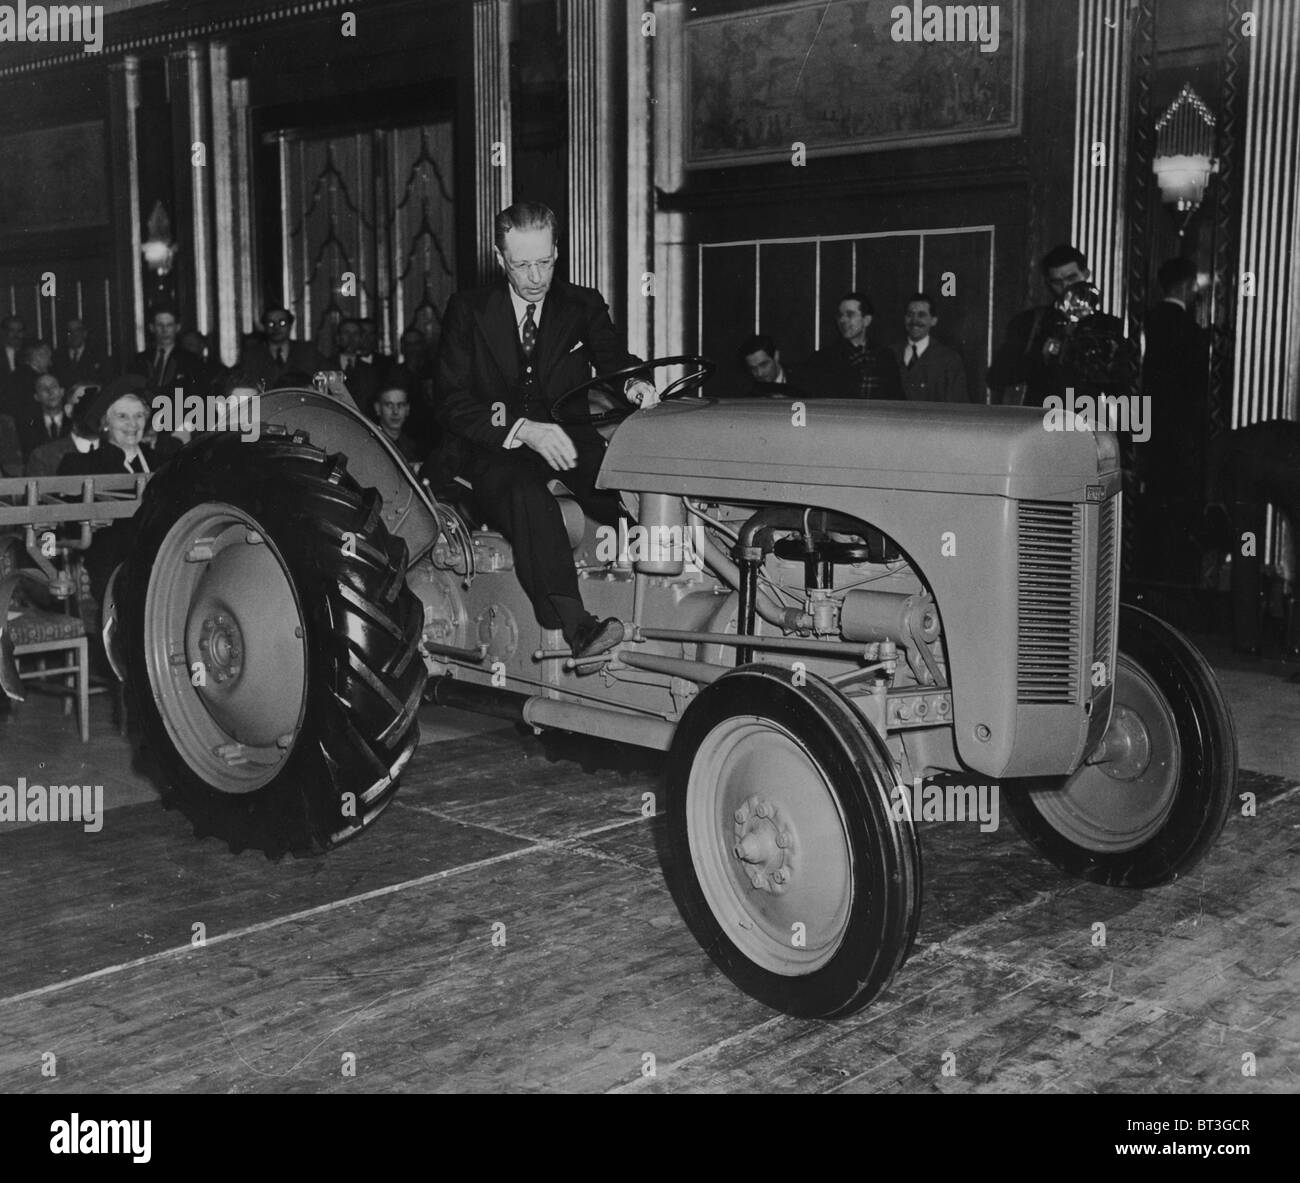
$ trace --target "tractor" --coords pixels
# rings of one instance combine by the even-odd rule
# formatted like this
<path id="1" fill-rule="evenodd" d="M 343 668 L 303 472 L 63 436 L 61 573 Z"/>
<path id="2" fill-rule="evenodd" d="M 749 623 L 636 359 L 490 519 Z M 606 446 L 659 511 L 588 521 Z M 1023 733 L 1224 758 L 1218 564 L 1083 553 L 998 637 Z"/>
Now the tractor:
<path id="1" fill-rule="evenodd" d="M 225 432 L 196 439 L 150 479 L 128 522 L 133 544 L 105 593 L 103 638 L 141 742 L 157 765 L 164 796 L 206 834 L 273 854 L 327 850 L 369 828 L 392 798 L 416 742 L 422 701 L 665 752 L 663 865 L 683 920 L 718 967 L 743 991 L 785 1014 L 829 1018 L 856 1012 L 887 987 L 909 954 L 920 918 L 922 872 L 911 786 L 929 778 L 973 780 L 998 792 L 1025 839 L 1069 875 L 1124 888 L 1156 887 L 1187 873 L 1215 841 L 1234 796 L 1237 761 L 1232 721 L 1208 663 L 1176 629 L 1119 599 L 1121 471 L 1117 436 L 1106 431 L 1046 431 L 1042 411 L 1006 406 L 700 397 L 712 364 L 701 358 L 668 358 L 583 383 L 555 402 L 556 421 L 594 423 L 609 440 L 599 484 L 620 493 L 634 526 L 610 533 L 553 485 L 588 610 L 624 621 L 625 640 L 612 651 L 584 660 L 538 623 L 515 575 L 510 543 L 477 509 L 463 481 L 433 494 L 370 421 L 318 388 L 263 394 L 256 443 Z M 617 395 L 627 377 L 663 367 L 675 375 L 657 408 L 633 412 Z"/>

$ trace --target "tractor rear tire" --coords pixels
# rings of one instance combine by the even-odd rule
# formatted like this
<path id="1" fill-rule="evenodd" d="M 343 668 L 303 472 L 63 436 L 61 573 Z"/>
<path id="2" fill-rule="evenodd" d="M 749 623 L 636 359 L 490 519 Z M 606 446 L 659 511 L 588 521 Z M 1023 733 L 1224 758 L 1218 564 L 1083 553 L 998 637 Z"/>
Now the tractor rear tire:
<path id="1" fill-rule="evenodd" d="M 129 715 L 163 779 L 164 802 L 193 820 L 196 836 L 217 836 L 234 850 L 261 849 L 270 857 L 326 851 L 361 832 L 392 799 L 401 769 L 418 743 L 417 713 L 427 674 L 418 649 L 424 614 L 406 583 L 407 545 L 387 532 L 377 491 L 361 488 L 347 472 L 346 460 L 311 446 L 306 435 L 268 431 L 256 443 L 226 434 L 195 440 L 150 480 L 134 523 L 134 543 L 115 588 Z"/>

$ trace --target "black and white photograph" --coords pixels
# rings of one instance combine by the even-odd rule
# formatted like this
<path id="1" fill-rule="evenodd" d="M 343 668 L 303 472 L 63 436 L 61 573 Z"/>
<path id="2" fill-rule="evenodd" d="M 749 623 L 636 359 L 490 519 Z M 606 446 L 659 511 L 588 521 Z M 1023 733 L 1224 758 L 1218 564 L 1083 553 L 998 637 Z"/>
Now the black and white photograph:
<path id="1" fill-rule="evenodd" d="M 1000 4 L 819 0 L 108 0 L 94 5 L 0 4 L 0 1091 L 34 1107 L 20 1134 L 39 1167 L 74 1154 L 159 1166 L 202 1096 L 947 1094 L 1091 1098 L 1080 1151 L 1101 1166 L 1125 1157 L 1242 1158 L 1282 1129 L 1270 1099 L 1300 1090 L 1300 269 L 1300 5 L 1287 0 L 1008 0 Z M 252 1114 L 276 1137 L 274 1101 Z"/>

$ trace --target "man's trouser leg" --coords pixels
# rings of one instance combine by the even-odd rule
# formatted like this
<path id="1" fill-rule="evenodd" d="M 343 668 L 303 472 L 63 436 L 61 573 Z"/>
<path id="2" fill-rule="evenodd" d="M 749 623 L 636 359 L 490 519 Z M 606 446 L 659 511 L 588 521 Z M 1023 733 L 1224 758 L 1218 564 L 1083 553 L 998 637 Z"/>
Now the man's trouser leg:
<path id="1" fill-rule="evenodd" d="M 561 628 L 571 644 L 574 632 L 585 616 L 572 555 L 561 509 L 546 485 L 560 473 L 554 472 L 538 454 L 520 449 L 517 453 L 482 458 L 473 466 L 470 478 L 479 502 L 489 519 L 503 530 L 513 549 L 516 574 L 534 609 L 539 625 L 549 629 Z"/>

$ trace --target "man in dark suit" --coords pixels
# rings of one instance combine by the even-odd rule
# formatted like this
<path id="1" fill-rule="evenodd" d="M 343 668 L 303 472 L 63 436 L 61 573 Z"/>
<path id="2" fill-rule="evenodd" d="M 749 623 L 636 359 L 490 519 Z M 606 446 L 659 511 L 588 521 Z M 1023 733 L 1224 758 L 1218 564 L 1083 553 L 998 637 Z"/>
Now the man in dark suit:
<path id="1" fill-rule="evenodd" d="M 56 375 L 51 372 L 39 376 L 35 381 L 34 399 L 36 406 L 17 422 L 18 432 L 24 458 L 27 459 L 38 446 L 60 439 L 71 433 L 71 416 L 66 413 L 64 402 L 64 391 Z"/>
<path id="2" fill-rule="evenodd" d="M 751 378 L 751 384 L 747 393 L 751 397 L 783 397 L 791 399 L 807 397 L 806 393 L 800 389 L 789 368 L 785 366 L 775 339 L 770 334 L 760 333 L 747 338 L 740 347 L 740 357 Z"/>
<path id="3" fill-rule="evenodd" d="M 265 338 L 249 344 L 242 351 L 237 369 L 249 379 L 267 389 L 272 389 L 284 374 L 299 372 L 311 375 L 326 368 L 326 362 L 312 345 L 291 338 L 294 316 L 290 311 L 277 305 L 271 305 L 264 310 L 261 321 Z"/>
<path id="4" fill-rule="evenodd" d="M 1129 395 L 1134 373 L 1131 345 L 1123 336 L 1123 325 L 1116 317 L 1098 311 L 1082 320 L 1065 312 L 1066 291 L 1088 281 L 1090 275 L 1085 256 L 1073 246 L 1061 244 L 1046 253 L 1039 267 L 1056 303 L 1025 310 L 1012 319 L 987 374 L 988 385 L 997 393 L 999 402 L 1041 407 L 1050 395 L 1064 399 L 1069 389 L 1077 395 Z"/>
<path id="5" fill-rule="evenodd" d="M 933 337 L 932 330 L 938 322 L 932 298 L 923 291 L 910 296 L 906 306 L 905 321 L 906 340 L 891 347 L 899 367 L 905 398 L 914 401 L 967 403 L 968 399 L 964 366 L 958 353 Z"/>
<path id="6" fill-rule="evenodd" d="M 362 352 L 363 338 L 361 322 L 354 318 L 344 318 L 339 323 L 336 336 L 338 347 L 336 354 L 330 359 L 329 368 L 343 373 L 345 384 L 358 407 L 367 408 L 367 415 L 379 392 L 380 376 L 375 361 L 365 361 Z"/>
<path id="7" fill-rule="evenodd" d="M 11 316 L 0 322 L 0 412 L 12 415 L 26 408 L 14 405 L 12 397 L 12 386 L 14 377 L 23 365 L 23 350 L 26 338 L 25 324 L 20 317 Z"/>
<path id="8" fill-rule="evenodd" d="M 903 392 L 896 362 L 890 351 L 871 340 L 867 333 L 874 317 L 874 308 L 869 298 L 859 292 L 848 292 L 838 302 L 836 322 L 840 338 L 833 344 L 817 352 L 812 363 L 813 375 L 805 385 L 814 397 L 902 400 Z"/>
<path id="9" fill-rule="evenodd" d="M 102 355 L 88 344 L 88 334 L 84 322 L 77 317 L 67 322 L 65 344 L 55 351 L 53 368 L 64 390 L 71 390 L 78 385 L 85 384 L 102 385 L 107 375 L 106 362 Z"/>
<path id="10" fill-rule="evenodd" d="M 12 415 L 16 422 L 21 422 L 30 415 L 38 378 L 51 372 L 53 353 L 50 347 L 43 342 L 33 342 L 21 350 L 22 362 L 10 379 L 9 388 L 8 413 Z"/>
<path id="11" fill-rule="evenodd" d="M 613 617 L 598 622 L 583 606 L 560 508 L 546 486 L 559 477 L 593 519 L 617 526 L 621 508 L 616 494 L 595 490 L 595 481 L 604 453 L 604 441 L 591 426 L 563 427 L 553 421 L 549 406 L 561 394 L 587 379 L 593 361 L 598 372 L 608 373 L 637 363 L 611 321 L 605 301 L 597 291 L 552 279 L 557 255 L 557 221 L 551 209 L 536 203 L 515 203 L 496 216 L 496 255 L 506 281 L 456 294 L 447 304 L 436 368 L 437 421 L 462 448 L 461 465 L 487 515 L 501 527 L 514 548 L 516 570 L 542 628 L 560 629 L 576 656 L 604 653 L 623 640 L 623 625 Z M 636 378 L 624 384 L 624 395 L 639 406 L 651 407 L 659 398 L 650 382 Z"/>
<path id="12" fill-rule="evenodd" d="M 1140 564 L 1154 578 L 1191 582 L 1199 577 L 1199 550 L 1192 537 L 1202 516 L 1205 484 L 1210 334 L 1199 325 L 1193 312 L 1198 294 L 1198 269 L 1190 259 L 1168 259 L 1157 272 L 1164 299 L 1147 311 L 1143 327 L 1145 346 L 1142 363 L 1142 390 L 1149 400 L 1149 438 L 1136 449 L 1141 490 L 1135 508 L 1140 532 Z"/>
<path id="13" fill-rule="evenodd" d="M 100 388 L 83 384 L 72 389 L 64 406 L 65 419 L 71 424 L 71 430 L 54 441 L 39 444 L 26 459 L 26 476 L 52 476 L 57 474 L 64 455 L 73 452 L 89 452 L 98 447 L 100 436 L 100 423 L 91 412 Z M 118 379 L 141 384 L 140 378 Z"/>
<path id="14" fill-rule="evenodd" d="M 154 339 L 152 347 L 136 354 L 127 368 L 127 373 L 144 378 L 148 391 L 170 395 L 179 387 L 186 393 L 195 381 L 196 362 L 192 355 L 180 348 L 177 342 L 179 323 L 174 310 L 161 305 L 154 313 L 151 324 Z"/>

